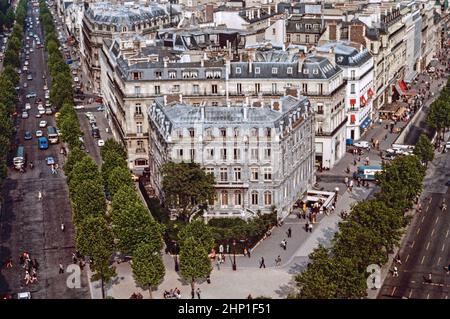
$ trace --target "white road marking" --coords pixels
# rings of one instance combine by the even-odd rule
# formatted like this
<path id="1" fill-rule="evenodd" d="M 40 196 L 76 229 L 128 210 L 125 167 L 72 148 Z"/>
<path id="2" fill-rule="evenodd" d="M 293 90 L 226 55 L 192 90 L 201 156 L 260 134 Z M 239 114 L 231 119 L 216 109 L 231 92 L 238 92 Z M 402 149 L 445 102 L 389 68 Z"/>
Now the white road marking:
<path id="1" fill-rule="evenodd" d="M 427 251 L 430 245 L 430 242 L 429 241 L 426 247 L 426 249 Z"/>
<path id="2" fill-rule="evenodd" d="M 428 292 L 426 300 L 427 299 L 429 299 L 430 294 Z"/>
<path id="3" fill-rule="evenodd" d="M 420 227 L 419 227 L 416 233 L 417 234 L 419 234 L 420 230 L 421 230 Z"/>
<path id="4" fill-rule="evenodd" d="M 408 297 L 409 298 L 411 298 L 413 290 L 411 289 L 409 294 Z"/>
<path id="5" fill-rule="evenodd" d="M 445 248 L 445 244 L 443 244 L 441 251 L 444 251 Z"/>
<path id="6" fill-rule="evenodd" d="M 408 254 L 405 260 L 405 264 L 407 262 L 409 258 L 409 254 Z"/>
<path id="7" fill-rule="evenodd" d="M 427 206 L 425 210 L 427 213 L 428 211 L 430 206 Z"/>
<path id="8" fill-rule="evenodd" d="M 439 215 L 436 219 L 435 223 L 436 225 L 439 219 Z"/>
<path id="9" fill-rule="evenodd" d="M 413 248 L 415 244 L 415 241 L 413 241 L 412 245 L 411 243 L 411 248 Z"/>
<path id="10" fill-rule="evenodd" d="M 432 237 L 435 231 L 435 229 L 433 229 L 431 235 Z"/>
<path id="11" fill-rule="evenodd" d="M 437 264 L 438 263 L 439 265 L 441 258 L 441 256 L 440 258 L 439 256 Z"/>
<path id="12" fill-rule="evenodd" d="M 425 215 L 424 217 L 423 215 L 421 222 L 422 224 L 424 221 Z"/>
<path id="13" fill-rule="evenodd" d="M 391 296 L 393 296 L 396 289 L 396 287 L 394 287 L 392 291 Z"/>
<path id="14" fill-rule="evenodd" d="M 445 299 L 448 299 L 448 295 L 447 296 L 446 294 Z"/>
<path id="15" fill-rule="evenodd" d="M 425 257 L 424 255 L 421 261 L 421 264 L 423 264 Z"/>
<path id="16" fill-rule="evenodd" d="M 447 238 L 449 234 L 449 230 L 447 230 L 446 234 L 446 238 Z"/>

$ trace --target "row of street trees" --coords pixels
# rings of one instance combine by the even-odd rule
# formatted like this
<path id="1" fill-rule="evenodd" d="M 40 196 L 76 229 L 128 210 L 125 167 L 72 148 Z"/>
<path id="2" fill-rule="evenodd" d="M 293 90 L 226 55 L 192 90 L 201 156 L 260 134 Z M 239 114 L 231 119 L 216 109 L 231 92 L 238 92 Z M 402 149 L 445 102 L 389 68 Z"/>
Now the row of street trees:
<path id="1" fill-rule="evenodd" d="M 332 242 L 331 247 L 327 248 L 320 246 L 312 252 L 307 269 L 295 278 L 299 288 L 299 292 L 295 297 L 303 299 L 315 298 L 328 299 L 346 299 L 363 298 L 367 296 L 367 278 L 370 274 L 366 272 L 367 267 L 372 264 L 382 265 L 387 262 L 388 256 L 399 243 L 402 233 L 410 219 L 405 214 L 422 190 L 422 183 L 425 176 L 425 169 L 417 155 L 399 157 L 384 166 L 384 171 L 377 176 L 380 189 L 375 198 L 358 203 L 352 207 L 349 218 L 339 224 L 339 230 Z"/>
<path id="2" fill-rule="evenodd" d="M 10 36 L 5 53 L 5 57 L 3 63 L 3 70 L 0 76 L 0 165 L 0 188 L 7 175 L 7 155 L 10 148 L 11 139 L 14 132 L 12 117 L 15 111 L 18 100 L 17 92 L 15 88 L 19 85 L 20 77 L 16 68 L 20 66 L 19 56 L 22 45 L 23 35 L 23 29 L 27 4 L 25 0 L 21 0 L 18 4 L 17 9 L 17 18 Z M 8 2 L 0 1 L 0 27 L 3 12 L 7 11 L 12 13 L 12 22 L 14 22 L 14 12 L 12 8 L 8 6 Z M 12 23 L 7 26 L 11 27 Z"/>
<path id="3" fill-rule="evenodd" d="M 14 24 L 16 16 L 14 9 L 11 5 L 8 0 L 0 0 L 0 30 L 4 30 L 5 28 L 10 29 Z M 23 3 L 22 6 L 23 8 Z M 26 5 L 25 8 L 26 10 Z"/>
<path id="4" fill-rule="evenodd" d="M 450 79 L 448 79 L 446 84 L 440 93 L 439 97 L 432 103 L 428 112 L 427 117 L 427 125 L 432 128 L 437 130 L 438 135 L 438 139 L 442 139 L 444 132 L 450 128 Z"/>

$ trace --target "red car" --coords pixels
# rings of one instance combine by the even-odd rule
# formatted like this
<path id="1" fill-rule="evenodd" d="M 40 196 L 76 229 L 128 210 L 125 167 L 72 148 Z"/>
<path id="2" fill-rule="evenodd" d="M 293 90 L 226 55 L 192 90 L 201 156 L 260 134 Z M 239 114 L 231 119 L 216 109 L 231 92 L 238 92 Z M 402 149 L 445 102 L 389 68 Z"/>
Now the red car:
<path id="1" fill-rule="evenodd" d="M 101 97 L 97 97 L 96 99 L 95 97 L 95 102 L 101 104 L 102 104 L 102 98 Z"/>

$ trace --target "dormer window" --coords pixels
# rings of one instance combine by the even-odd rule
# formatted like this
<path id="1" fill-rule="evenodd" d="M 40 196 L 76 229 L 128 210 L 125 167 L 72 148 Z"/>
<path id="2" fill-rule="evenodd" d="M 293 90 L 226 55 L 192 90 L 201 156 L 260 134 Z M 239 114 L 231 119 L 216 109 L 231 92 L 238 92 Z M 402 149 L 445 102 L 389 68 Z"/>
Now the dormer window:
<path id="1" fill-rule="evenodd" d="M 142 76 L 142 73 L 140 72 L 133 72 L 132 76 L 133 80 L 140 80 Z"/>
<path id="2" fill-rule="evenodd" d="M 162 77 L 162 71 L 155 71 L 155 76 L 157 79 L 161 79 Z"/>
<path id="3" fill-rule="evenodd" d="M 313 70 L 313 74 L 319 74 L 318 69 L 316 68 L 314 69 Z"/>
<path id="4" fill-rule="evenodd" d="M 303 74 L 309 74 L 309 69 L 305 68 L 303 70 Z"/>
<path id="5" fill-rule="evenodd" d="M 260 67 L 255 67 L 255 74 L 260 74 Z"/>
<path id="6" fill-rule="evenodd" d="M 293 72 L 293 68 L 292 67 L 288 67 L 287 70 L 287 74 L 292 74 Z"/>
<path id="7" fill-rule="evenodd" d="M 236 67 L 235 72 L 236 70 L 236 74 L 241 74 L 241 67 Z"/>
<path id="8" fill-rule="evenodd" d="M 176 71 L 169 71 L 168 74 L 169 74 L 169 78 L 171 79 L 175 79 L 176 77 Z"/>
<path id="9" fill-rule="evenodd" d="M 272 74 L 277 74 L 278 68 L 274 67 L 272 69 Z"/>
<path id="10" fill-rule="evenodd" d="M 296 28 L 298 31 L 301 27 L 302 26 L 298 23 L 296 23 Z"/>

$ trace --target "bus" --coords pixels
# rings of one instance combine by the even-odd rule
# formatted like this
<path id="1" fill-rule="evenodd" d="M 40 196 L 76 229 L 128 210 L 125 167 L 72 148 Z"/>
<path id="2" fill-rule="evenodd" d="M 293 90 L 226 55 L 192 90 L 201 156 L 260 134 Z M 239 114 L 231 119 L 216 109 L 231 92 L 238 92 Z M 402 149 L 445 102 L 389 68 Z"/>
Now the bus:
<path id="1" fill-rule="evenodd" d="M 48 147 L 48 141 L 46 137 L 40 137 L 38 140 L 39 149 L 42 150 L 48 149 L 49 145 Z"/>
<path id="2" fill-rule="evenodd" d="M 13 159 L 14 168 L 19 170 L 20 169 L 26 164 L 26 155 L 24 146 L 18 146 L 16 152 L 15 156 Z"/>
<path id="3" fill-rule="evenodd" d="M 358 171 L 354 173 L 353 177 L 356 179 L 360 178 L 362 180 L 366 180 L 373 181 L 377 178 L 375 178 L 375 174 L 378 172 L 382 172 L 383 170 L 381 166 L 379 165 L 373 165 L 371 166 L 358 166 L 357 170 Z"/>
<path id="4" fill-rule="evenodd" d="M 51 145 L 52 144 L 56 144 L 60 141 L 59 140 L 58 134 L 56 128 L 52 126 L 48 126 L 47 129 L 47 133 L 48 139 Z"/>

